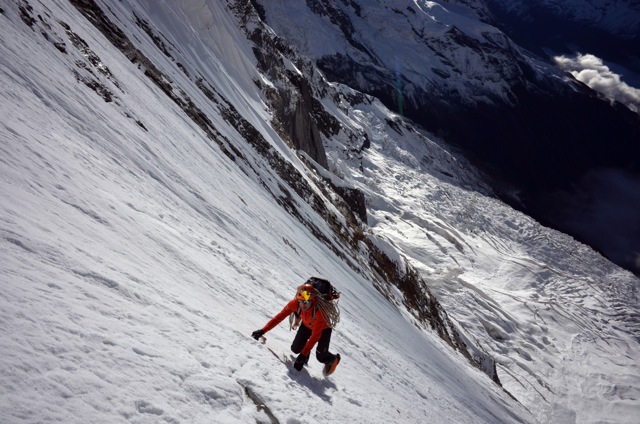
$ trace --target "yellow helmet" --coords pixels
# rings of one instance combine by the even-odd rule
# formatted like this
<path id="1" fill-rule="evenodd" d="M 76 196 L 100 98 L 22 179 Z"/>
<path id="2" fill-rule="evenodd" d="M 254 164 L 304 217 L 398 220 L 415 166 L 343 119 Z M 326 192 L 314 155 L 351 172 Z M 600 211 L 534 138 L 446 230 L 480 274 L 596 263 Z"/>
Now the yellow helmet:
<path id="1" fill-rule="evenodd" d="M 307 283 L 300 285 L 297 289 L 297 291 L 296 296 L 297 300 L 306 301 L 312 300 L 312 297 L 316 297 L 315 296 L 316 289 L 311 285 L 312 284 Z"/>

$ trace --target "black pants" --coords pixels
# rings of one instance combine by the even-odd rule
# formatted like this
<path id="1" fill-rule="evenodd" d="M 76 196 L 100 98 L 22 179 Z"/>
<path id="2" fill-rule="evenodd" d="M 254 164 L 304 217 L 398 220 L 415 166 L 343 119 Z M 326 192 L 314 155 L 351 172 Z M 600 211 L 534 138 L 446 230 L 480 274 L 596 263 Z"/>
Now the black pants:
<path id="1" fill-rule="evenodd" d="M 336 356 L 328 351 L 332 333 L 332 328 L 327 328 L 322 331 L 321 337 L 318 342 L 316 350 L 316 357 L 318 361 L 322 363 L 333 362 Z M 312 330 L 307 327 L 303 324 L 301 324 L 293 341 L 291 347 L 292 351 L 297 354 L 301 352 L 311 335 Z"/>

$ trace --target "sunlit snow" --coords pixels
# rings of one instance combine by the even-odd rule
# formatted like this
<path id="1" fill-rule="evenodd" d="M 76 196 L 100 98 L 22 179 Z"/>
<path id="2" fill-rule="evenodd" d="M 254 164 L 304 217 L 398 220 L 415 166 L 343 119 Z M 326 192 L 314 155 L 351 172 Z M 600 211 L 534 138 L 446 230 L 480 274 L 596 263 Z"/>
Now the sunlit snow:
<path id="1" fill-rule="evenodd" d="M 470 344 L 496 358 L 501 387 L 411 316 L 401 303 L 392 304 L 375 289 L 364 255 L 353 259 L 360 267 L 358 272 L 283 208 L 274 196 L 285 183 L 196 86 L 194 79 L 200 75 L 312 183 L 318 178 L 270 127 L 271 112 L 253 81 L 269 79 L 257 72 L 251 46 L 223 1 L 98 1 L 109 18 L 207 115 L 223 137 L 239 148 L 248 162 L 232 161 L 199 127 L 146 76 L 140 63 L 132 63 L 68 1 L 10 1 L 3 2 L 0 17 L 0 342 L 0 422 L 250 423 L 255 422 L 312 423 L 535 423 L 634 423 L 640 415 L 639 279 L 565 235 L 547 229 L 496 200 L 478 172 L 442 141 L 408 126 L 375 101 L 344 107 L 325 97 L 321 102 L 348 130 L 366 132 L 372 144 L 361 156 L 348 154 L 346 132 L 325 141 L 331 171 L 366 193 L 370 236 L 389 256 L 417 268 Z M 282 362 L 293 336 L 285 322 L 268 334 L 264 346 L 249 337 L 294 296 L 296 286 L 312 275 L 327 276 L 341 291 L 341 320 L 330 345 L 343 359 L 335 374 L 325 379 L 315 357 L 301 374 Z M 301 197 L 294 198 L 301 212 L 327 239 L 336 238 L 327 224 Z M 161 34 L 174 55 L 166 56 L 136 23 L 132 11 Z M 72 44 L 70 33 L 79 36 L 99 59 L 98 63 Z M 111 92 L 111 102 L 87 85 L 98 81 Z M 273 417 L 255 406 L 254 395 L 265 403 Z"/>

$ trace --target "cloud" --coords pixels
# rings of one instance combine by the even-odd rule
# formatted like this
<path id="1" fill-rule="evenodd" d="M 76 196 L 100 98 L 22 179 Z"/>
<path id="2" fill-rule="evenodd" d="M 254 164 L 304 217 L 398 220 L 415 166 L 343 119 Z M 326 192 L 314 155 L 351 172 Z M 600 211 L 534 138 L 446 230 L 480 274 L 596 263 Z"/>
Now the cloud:
<path id="1" fill-rule="evenodd" d="M 622 81 L 620 75 L 613 72 L 603 63 L 602 59 L 590 54 L 578 54 L 575 58 L 571 58 L 564 56 L 558 56 L 554 58 L 557 64 L 564 70 L 569 72 L 578 80 L 584 83 L 593 89 L 604 94 L 609 98 L 620 102 L 624 104 L 632 110 L 636 112 L 640 112 L 640 89 L 632 87 Z"/>

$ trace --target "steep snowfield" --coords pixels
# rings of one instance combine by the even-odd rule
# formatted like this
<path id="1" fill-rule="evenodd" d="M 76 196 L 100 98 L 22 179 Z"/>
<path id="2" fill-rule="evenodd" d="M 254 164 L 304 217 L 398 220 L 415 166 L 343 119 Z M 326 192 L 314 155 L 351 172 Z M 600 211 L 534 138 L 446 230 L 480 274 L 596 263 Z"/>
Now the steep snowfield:
<path id="1" fill-rule="evenodd" d="M 286 184 L 192 82 L 200 75 L 313 185 L 316 178 L 269 126 L 270 113 L 252 81 L 259 78 L 249 46 L 232 17 L 218 1 L 98 3 L 127 36 L 204 112 L 218 132 L 217 144 L 144 74 L 145 65 L 130 62 L 66 0 L 46 2 L 11 1 L 3 4 L 0 19 L 0 319 L 0 422 L 268 422 L 272 419 L 250 399 L 257 394 L 280 423 L 381 422 L 634 422 L 639 412 L 638 280 L 572 240 L 549 230 L 494 200 L 471 166 L 433 138 L 410 130 L 377 103 L 356 105 L 345 113 L 325 99 L 324 104 L 349 128 L 367 132 L 372 146 L 360 156 L 347 156 L 342 134 L 326 142 L 332 170 L 367 193 L 371 230 L 383 246 L 394 246 L 421 270 L 466 336 L 497 358 L 499 376 L 516 401 L 430 331 L 419 327 L 404 308 L 391 305 L 374 287 L 366 265 L 350 266 L 278 202 Z M 295 287 L 311 275 L 325 275 L 342 290 L 342 319 L 332 341 L 332 350 L 341 353 L 344 360 L 332 378 L 322 379 L 319 365 L 312 357 L 308 372 L 298 373 L 281 362 L 292 337 L 284 323 L 267 335 L 266 346 L 248 337 L 292 298 Z M 298 212 L 336 246 L 341 246 L 326 223 L 303 199 L 291 191 Z M 159 33 L 171 56 L 164 54 L 135 22 L 131 10 Z M 223 146 L 239 148 L 233 162 Z"/>

